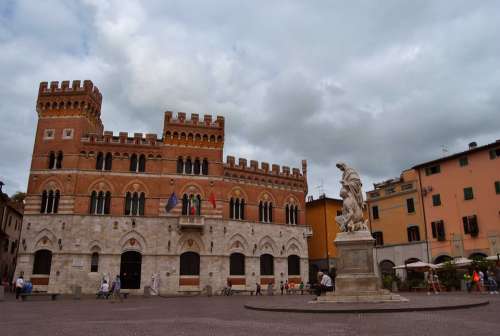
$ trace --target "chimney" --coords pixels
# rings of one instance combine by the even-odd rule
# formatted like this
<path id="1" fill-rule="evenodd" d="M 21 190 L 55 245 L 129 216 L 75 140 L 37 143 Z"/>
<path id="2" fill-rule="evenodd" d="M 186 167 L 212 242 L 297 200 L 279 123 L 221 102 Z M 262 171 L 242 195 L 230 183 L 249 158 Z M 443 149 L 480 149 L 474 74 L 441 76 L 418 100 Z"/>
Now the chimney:
<path id="1" fill-rule="evenodd" d="M 477 147 L 477 142 L 470 142 L 469 145 L 469 149 L 473 149 Z"/>

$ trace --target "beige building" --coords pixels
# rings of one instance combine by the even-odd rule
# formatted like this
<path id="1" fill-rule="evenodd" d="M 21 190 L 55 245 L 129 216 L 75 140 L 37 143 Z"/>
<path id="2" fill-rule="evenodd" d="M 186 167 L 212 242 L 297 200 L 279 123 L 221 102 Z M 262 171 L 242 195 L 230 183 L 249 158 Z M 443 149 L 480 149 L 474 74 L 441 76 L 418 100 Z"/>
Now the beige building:
<path id="1" fill-rule="evenodd" d="M 418 176 L 415 170 L 404 170 L 400 177 L 374 184 L 374 189 L 367 192 L 367 203 L 369 210 L 369 217 L 370 227 L 373 236 L 376 240 L 374 251 L 374 257 L 378 266 L 378 270 L 383 274 L 389 274 L 393 272 L 392 267 L 419 260 L 427 262 L 428 257 L 424 216 L 420 191 Z M 399 276 L 404 276 L 404 272 L 400 272 Z"/>

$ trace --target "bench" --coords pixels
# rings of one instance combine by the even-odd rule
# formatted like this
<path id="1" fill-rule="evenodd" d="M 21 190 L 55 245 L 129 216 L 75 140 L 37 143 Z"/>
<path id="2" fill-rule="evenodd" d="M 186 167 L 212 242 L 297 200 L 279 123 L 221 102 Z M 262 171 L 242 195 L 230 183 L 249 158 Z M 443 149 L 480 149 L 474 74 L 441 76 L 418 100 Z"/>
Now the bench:
<path id="1" fill-rule="evenodd" d="M 178 294 L 179 293 L 183 295 L 189 296 L 200 295 L 202 291 L 203 290 L 197 290 L 191 289 L 193 290 L 178 290 Z"/>
<path id="2" fill-rule="evenodd" d="M 20 294 L 22 301 L 26 301 L 28 297 L 51 297 L 51 300 L 55 301 L 60 294 L 58 293 L 22 293 Z"/>
<path id="3" fill-rule="evenodd" d="M 250 293 L 250 295 L 254 295 L 255 290 L 247 289 L 231 289 L 231 295 L 234 294 Z"/>
<path id="4" fill-rule="evenodd" d="M 299 294 L 303 295 L 305 291 L 305 293 L 309 292 L 310 294 L 311 290 L 310 289 L 302 288 L 304 289 L 297 288 L 293 287 L 295 288 L 290 288 L 287 290 L 285 290 L 286 294 L 297 294 L 301 293 Z"/>

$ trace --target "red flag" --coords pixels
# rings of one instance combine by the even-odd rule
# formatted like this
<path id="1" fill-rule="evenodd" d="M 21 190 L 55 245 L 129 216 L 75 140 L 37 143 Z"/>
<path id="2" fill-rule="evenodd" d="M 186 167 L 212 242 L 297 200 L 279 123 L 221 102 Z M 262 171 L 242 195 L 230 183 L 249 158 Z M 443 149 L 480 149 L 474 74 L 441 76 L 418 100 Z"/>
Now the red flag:
<path id="1" fill-rule="evenodd" d="M 214 192 L 211 192 L 211 193 L 209 197 L 209 201 L 212 205 L 215 210 L 216 206 L 216 200 Z"/>

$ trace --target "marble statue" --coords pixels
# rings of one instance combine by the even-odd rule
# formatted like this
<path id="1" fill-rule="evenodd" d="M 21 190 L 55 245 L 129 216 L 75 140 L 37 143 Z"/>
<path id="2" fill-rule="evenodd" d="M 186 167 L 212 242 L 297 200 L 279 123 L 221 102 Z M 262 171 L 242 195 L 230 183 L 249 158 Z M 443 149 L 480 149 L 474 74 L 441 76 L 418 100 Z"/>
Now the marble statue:
<path id="1" fill-rule="evenodd" d="M 367 220 L 364 219 L 363 209 L 365 208 L 365 204 L 363 200 L 362 185 L 359 175 L 355 170 L 344 163 L 337 163 L 337 167 L 343 172 L 342 177 L 340 195 L 343 200 L 342 215 L 336 216 L 336 220 L 342 232 L 367 231 L 368 229 Z"/>

